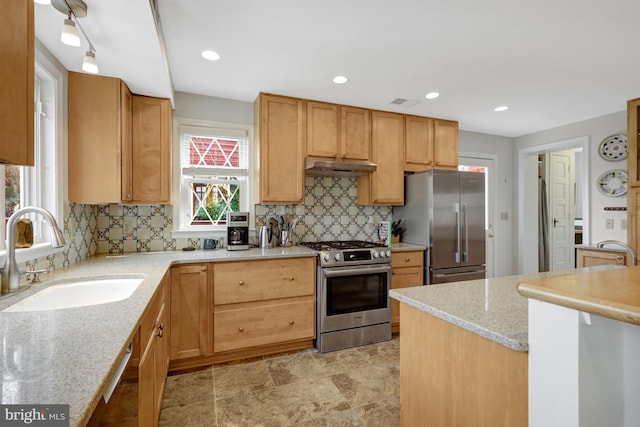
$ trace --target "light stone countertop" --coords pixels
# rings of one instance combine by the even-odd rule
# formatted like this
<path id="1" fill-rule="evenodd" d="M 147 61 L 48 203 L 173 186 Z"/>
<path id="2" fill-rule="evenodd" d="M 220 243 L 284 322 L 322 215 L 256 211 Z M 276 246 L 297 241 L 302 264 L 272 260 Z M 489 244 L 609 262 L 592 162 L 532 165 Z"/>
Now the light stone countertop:
<path id="1" fill-rule="evenodd" d="M 417 245 L 405 243 L 392 243 L 391 248 L 392 252 L 412 251 L 419 250 L 426 250 L 426 246 Z"/>
<path id="2" fill-rule="evenodd" d="M 70 426 L 85 426 L 124 355 L 145 309 L 166 272 L 172 265 L 188 263 L 296 257 L 315 257 L 317 252 L 303 247 L 293 246 L 288 248 L 254 249 L 243 251 L 212 250 L 160 252 L 100 256 L 42 275 L 42 282 L 18 294 L 0 300 L 0 311 L 49 286 L 79 279 L 119 277 L 144 277 L 143 281 L 130 298 L 122 301 L 92 306 L 35 312 L 0 312 L 0 354 L 2 358 L 1 399 L 2 404 L 70 404 Z"/>
<path id="3" fill-rule="evenodd" d="M 517 292 L 517 284 L 523 281 L 565 275 L 571 275 L 579 271 L 595 271 L 612 267 L 612 265 L 580 269 L 483 279 L 451 283 L 403 288 L 389 291 L 391 297 L 495 342 L 517 351 L 528 352 L 528 300 Z"/>

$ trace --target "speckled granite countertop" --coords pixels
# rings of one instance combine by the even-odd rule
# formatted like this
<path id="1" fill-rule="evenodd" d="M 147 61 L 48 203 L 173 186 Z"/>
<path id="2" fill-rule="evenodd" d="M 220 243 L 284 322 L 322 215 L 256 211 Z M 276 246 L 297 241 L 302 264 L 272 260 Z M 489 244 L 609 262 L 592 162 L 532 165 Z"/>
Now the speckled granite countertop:
<path id="1" fill-rule="evenodd" d="M 589 274 L 579 274 L 535 280 L 526 280 L 518 285 L 518 292 L 524 296 L 546 302 L 636 325 L 640 325 L 640 267 L 622 267 L 611 270 L 594 272 Z"/>
<path id="2" fill-rule="evenodd" d="M 417 245 L 405 243 L 393 243 L 390 249 L 394 252 L 409 251 L 422 250 L 426 250 L 426 246 Z"/>
<path id="3" fill-rule="evenodd" d="M 519 282 L 535 279 L 558 276 L 571 275 L 577 270 L 565 270 L 567 271 L 552 272 L 465 281 L 461 282 L 405 288 L 390 291 L 391 297 L 502 345 L 517 351 L 528 351 L 528 300 L 519 294 L 516 287 Z M 609 266 L 580 269 L 580 271 L 592 271 L 609 267 Z"/>
<path id="4" fill-rule="evenodd" d="M 124 355 L 127 346 L 146 307 L 167 270 L 174 264 L 275 258 L 316 256 L 316 252 L 307 248 L 296 246 L 263 250 L 229 251 L 224 249 L 186 252 L 181 251 L 99 256 L 44 275 L 41 283 L 16 295 L 0 300 L 1 311 L 32 294 L 48 286 L 79 278 L 144 277 L 143 281 L 130 298 L 122 301 L 92 306 L 46 311 L 17 313 L 0 311 L 0 355 L 2 355 L 1 402 L 5 404 L 70 404 L 70 426 L 84 426 L 87 422 Z"/>

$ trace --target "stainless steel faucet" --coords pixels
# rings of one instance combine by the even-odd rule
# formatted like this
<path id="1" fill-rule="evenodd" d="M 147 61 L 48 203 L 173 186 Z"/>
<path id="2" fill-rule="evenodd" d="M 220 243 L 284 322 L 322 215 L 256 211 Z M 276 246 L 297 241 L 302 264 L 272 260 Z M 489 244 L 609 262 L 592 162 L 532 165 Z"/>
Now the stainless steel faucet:
<path id="1" fill-rule="evenodd" d="M 51 243 L 54 248 L 58 248 L 65 245 L 65 240 L 62 232 L 58 226 L 56 221 L 52 214 L 43 208 L 30 206 L 17 210 L 9 219 L 6 226 L 7 244 L 5 261 L 2 273 L 1 294 L 5 294 L 15 292 L 19 290 L 20 271 L 15 256 L 15 245 L 16 235 L 15 226 L 18 219 L 24 215 L 30 213 L 40 214 L 44 218 L 45 222 L 48 222 L 52 229 L 51 238 Z"/>
<path id="2" fill-rule="evenodd" d="M 635 251 L 629 246 L 625 243 L 620 241 L 612 240 L 606 240 L 598 243 L 596 245 L 597 248 L 602 248 L 606 245 L 614 245 L 619 246 L 625 249 L 629 256 L 631 260 L 631 266 L 637 266 L 637 256 Z"/>

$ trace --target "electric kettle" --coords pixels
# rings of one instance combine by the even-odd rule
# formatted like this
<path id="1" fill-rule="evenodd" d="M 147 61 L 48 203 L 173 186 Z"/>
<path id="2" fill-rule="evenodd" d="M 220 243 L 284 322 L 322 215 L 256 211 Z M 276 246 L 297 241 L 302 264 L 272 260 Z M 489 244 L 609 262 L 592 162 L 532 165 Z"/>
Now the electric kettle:
<path id="1" fill-rule="evenodd" d="M 273 226 L 267 225 L 260 227 L 258 233 L 258 244 L 259 248 L 263 249 L 272 248 L 274 247 L 274 235 L 272 227 Z"/>

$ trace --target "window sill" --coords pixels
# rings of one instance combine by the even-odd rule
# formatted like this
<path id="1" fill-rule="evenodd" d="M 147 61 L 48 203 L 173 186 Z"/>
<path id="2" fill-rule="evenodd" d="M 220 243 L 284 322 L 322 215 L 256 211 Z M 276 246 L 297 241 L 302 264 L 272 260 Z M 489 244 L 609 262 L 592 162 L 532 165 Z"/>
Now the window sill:
<path id="1" fill-rule="evenodd" d="M 53 248 L 50 243 L 39 243 L 33 245 L 29 248 L 16 249 L 15 253 L 18 264 L 31 260 L 48 256 L 57 253 L 64 251 L 66 247 L 57 248 Z M 6 250 L 0 250 L 0 266 L 4 265 L 5 260 L 6 256 Z"/>
<path id="2" fill-rule="evenodd" d="M 175 239 L 178 238 L 209 238 L 226 237 L 226 228 L 222 228 L 218 230 L 173 230 L 171 233 L 171 237 Z"/>

